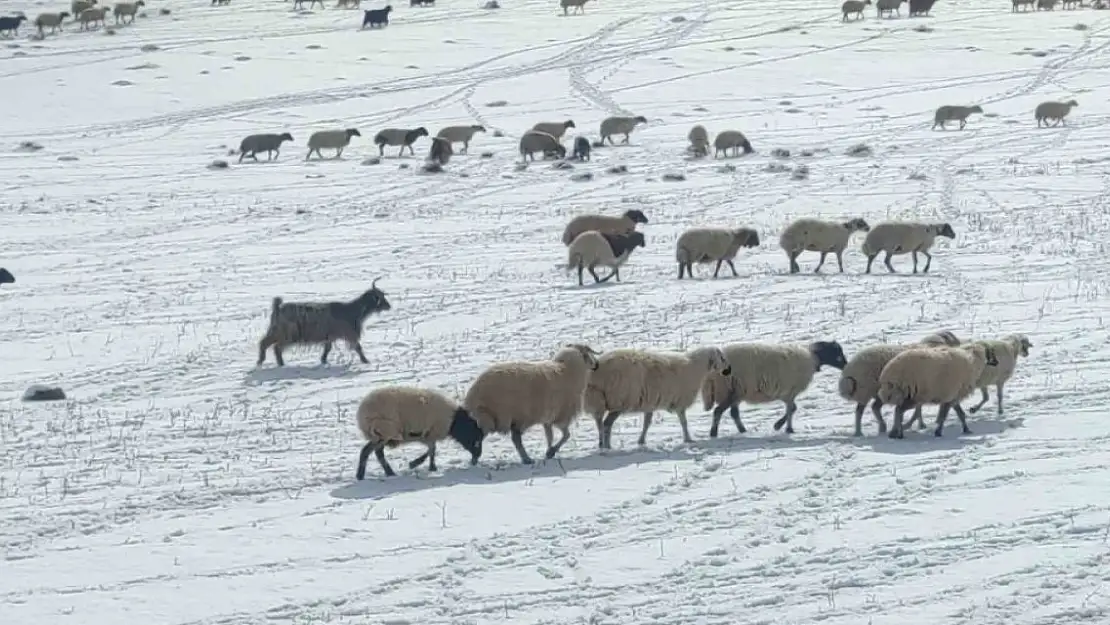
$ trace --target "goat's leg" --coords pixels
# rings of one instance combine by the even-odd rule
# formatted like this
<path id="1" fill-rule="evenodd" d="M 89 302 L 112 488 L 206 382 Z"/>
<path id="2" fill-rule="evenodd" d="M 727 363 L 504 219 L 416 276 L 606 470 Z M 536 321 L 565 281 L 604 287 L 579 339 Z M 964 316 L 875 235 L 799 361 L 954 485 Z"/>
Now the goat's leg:
<path id="1" fill-rule="evenodd" d="M 368 364 L 368 360 L 365 355 L 358 339 L 353 341 L 348 341 L 349 345 L 357 355 L 363 364 Z"/>

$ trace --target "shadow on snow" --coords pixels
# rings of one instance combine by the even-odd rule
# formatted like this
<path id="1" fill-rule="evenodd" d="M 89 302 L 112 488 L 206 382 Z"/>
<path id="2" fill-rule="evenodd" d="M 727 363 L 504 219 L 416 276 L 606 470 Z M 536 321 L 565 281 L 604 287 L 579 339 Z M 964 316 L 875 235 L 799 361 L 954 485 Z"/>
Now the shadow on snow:
<path id="1" fill-rule="evenodd" d="M 260 385 L 272 382 L 297 379 L 310 380 L 317 380 L 339 378 L 357 375 L 361 372 L 347 364 L 318 364 L 314 365 L 287 365 L 283 367 L 257 367 L 247 373 L 244 377 L 244 385 Z"/>

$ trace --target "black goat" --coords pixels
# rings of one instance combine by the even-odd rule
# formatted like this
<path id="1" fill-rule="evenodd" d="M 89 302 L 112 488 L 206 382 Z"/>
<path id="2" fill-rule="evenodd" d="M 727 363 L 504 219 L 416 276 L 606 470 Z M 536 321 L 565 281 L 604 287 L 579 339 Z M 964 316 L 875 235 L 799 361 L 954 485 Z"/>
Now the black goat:
<path id="1" fill-rule="evenodd" d="M 15 283 L 15 278 L 9 271 L 4 268 L 0 268 L 0 285 L 4 284 L 8 284 Z"/>
<path id="2" fill-rule="evenodd" d="M 585 137 L 580 136 L 575 139 L 573 149 L 573 158 L 582 161 L 589 161 L 590 159 L 591 148 L 590 141 Z"/>
<path id="3" fill-rule="evenodd" d="M 320 362 L 325 365 L 334 341 L 342 339 L 355 351 L 362 363 L 368 363 L 360 343 L 363 322 L 370 314 L 390 310 L 391 306 L 383 292 L 377 288 L 375 278 L 370 289 L 351 302 L 297 303 L 286 303 L 279 297 L 273 298 L 269 328 L 259 344 L 259 365 L 265 361 L 266 350 L 272 345 L 277 366 L 284 366 L 283 350 L 286 346 L 323 343 L 324 347 Z"/>
<path id="4" fill-rule="evenodd" d="M 383 27 L 388 25 L 388 16 L 392 9 L 392 5 L 386 5 L 383 9 L 367 10 L 364 11 L 364 19 L 361 27 L 365 29 L 368 25 L 372 28 L 376 27 Z"/>
<path id="5" fill-rule="evenodd" d="M 0 33 L 13 33 L 18 36 L 18 30 L 21 23 L 27 20 L 26 16 L 22 15 L 11 17 L 0 17 Z"/>

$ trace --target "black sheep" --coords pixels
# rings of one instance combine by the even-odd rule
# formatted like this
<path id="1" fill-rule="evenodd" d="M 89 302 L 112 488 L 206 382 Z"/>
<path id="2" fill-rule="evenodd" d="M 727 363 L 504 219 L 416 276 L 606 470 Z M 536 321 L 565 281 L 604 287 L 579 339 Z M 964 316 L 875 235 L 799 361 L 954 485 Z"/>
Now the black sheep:
<path id="1" fill-rule="evenodd" d="M 637 247 L 646 247 L 645 238 L 642 232 L 634 230 L 624 234 L 613 234 L 601 233 L 609 244 L 615 258 L 619 258 L 624 255 L 629 254 Z M 605 282 L 614 277 L 620 282 L 619 267 L 614 267 L 611 274 L 600 280 L 600 282 Z"/>
<path id="2" fill-rule="evenodd" d="M 440 137 L 433 137 L 432 143 L 427 160 L 441 166 L 447 164 L 453 154 L 453 149 L 450 141 Z"/>
<path id="3" fill-rule="evenodd" d="M 386 5 L 383 9 L 367 10 L 364 11 L 364 19 L 361 28 L 365 28 L 369 25 L 370 28 L 388 26 L 388 16 L 392 9 L 392 5 Z"/>
<path id="4" fill-rule="evenodd" d="M 18 36 L 18 29 L 22 22 L 26 21 L 26 16 L 22 15 L 11 17 L 0 17 L 0 33 L 13 33 Z"/>
<path id="5" fill-rule="evenodd" d="M 580 136 L 575 139 L 573 150 L 573 158 L 582 161 L 590 161 L 591 146 L 588 139 Z"/>
<path id="6" fill-rule="evenodd" d="M 909 0 L 909 14 L 911 17 L 924 15 L 928 16 L 930 11 L 936 0 Z"/>
<path id="7" fill-rule="evenodd" d="M 4 284 L 8 284 L 15 283 L 15 278 L 9 271 L 4 268 L 0 268 L 0 285 Z"/>

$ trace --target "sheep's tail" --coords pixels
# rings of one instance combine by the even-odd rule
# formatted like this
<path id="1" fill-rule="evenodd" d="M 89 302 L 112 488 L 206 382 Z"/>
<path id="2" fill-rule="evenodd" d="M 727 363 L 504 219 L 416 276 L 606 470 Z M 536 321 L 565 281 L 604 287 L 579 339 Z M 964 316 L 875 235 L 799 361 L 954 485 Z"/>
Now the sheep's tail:
<path id="1" fill-rule="evenodd" d="M 853 399 L 854 394 L 858 388 L 858 382 L 853 376 L 842 375 L 839 381 L 838 388 L 841 397 L 845 399 Z"/>
<path id="2" fill-rule="evenodd" d="M 280 297 L 274 297 L 272 301 L 271 313 L 270 320 L 271 326 L 277 321 L 279 313 L 280 308 L 283 303 L 283 299 Z"/>

